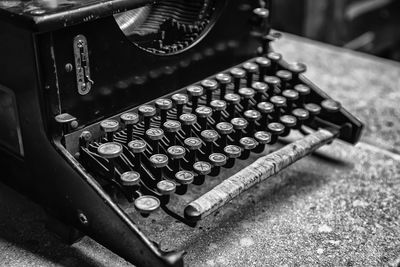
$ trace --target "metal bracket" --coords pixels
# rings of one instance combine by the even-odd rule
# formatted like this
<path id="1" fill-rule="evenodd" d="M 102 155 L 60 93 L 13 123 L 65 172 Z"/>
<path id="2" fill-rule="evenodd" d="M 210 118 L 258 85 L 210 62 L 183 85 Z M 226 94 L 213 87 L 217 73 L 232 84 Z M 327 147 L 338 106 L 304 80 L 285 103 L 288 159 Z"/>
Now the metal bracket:
<path id="1" fill-rule="evenodd" d="M 74 50 L 75 66 L 77 83 L 78 93 L 81 95 L 85 95 L 89 93 L 91 89 L 94 82 L 91 78 L 90 73 L 90 66 L 88 48 L 87 38 L 83 35 L 78 35 L 74 38 L 73 45 Z"/>

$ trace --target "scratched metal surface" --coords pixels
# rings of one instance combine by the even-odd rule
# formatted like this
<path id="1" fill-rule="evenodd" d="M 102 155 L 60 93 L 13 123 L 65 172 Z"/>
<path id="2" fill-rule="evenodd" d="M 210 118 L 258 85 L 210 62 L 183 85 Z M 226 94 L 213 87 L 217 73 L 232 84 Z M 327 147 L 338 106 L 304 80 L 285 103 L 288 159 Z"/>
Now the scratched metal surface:
<path id="1" fill-rule="evenodd" d="M 147 219 L 138 219 L 144 231 L 160 243 L 163 249 L 187 249 L 186 261 L 189 266 L 294 266 L 298 265 L 349 266 L 377 266 L 398 264 L 400 252 L 400 227 L 398 222 L 400 202 L 400 157 L 399 153 L 400 125 L 397 103 L 400 97 L 399 84 L 400 66 L 396 63 L 331 47 L 291 36 L 275 44 L 276 50 L 284 53 L 286 59 L 303 61 L 309 65 L 308 78 L 342 102 L 344 106 L 366 123 L 366 131 L 361 143 L 355 147 L 339 142 L 322 149 L 318 155 L 305 158 L 272 179 L 255 187 L 229 204 L 219 212 L 203 221 L 197 228 L 192 229 L 159 214 Z M 0 184 L 0 266 L 132 266 L 87 237 L 70 247 L 62 244 L 43 228 L 44 214 L 39 207 Z M 207 183 L 208 188 L 217 183 L 216 179 Z M 181 202 L 191 201 L 188 195 Z"/>

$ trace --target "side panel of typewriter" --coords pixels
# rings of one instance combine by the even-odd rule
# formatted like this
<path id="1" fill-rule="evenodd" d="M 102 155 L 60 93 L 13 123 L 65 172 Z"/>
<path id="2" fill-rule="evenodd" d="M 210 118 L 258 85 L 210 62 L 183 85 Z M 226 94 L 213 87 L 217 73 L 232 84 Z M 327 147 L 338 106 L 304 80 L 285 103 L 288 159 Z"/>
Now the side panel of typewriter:
<path id="1" fill-rule="evenodd" d="M 3 164 L 7 165 L 7 175 L 2 175 L 2 180 L 17 190 L 26 194 L 39 203 L 53 216 L 68 225 L 72 226 L 86 234 L 127 260 L 139 266 L 183 266 L 182 253 L 162 253 L 155 244 L 146 238 L 137 227 L 112 201 L 95 181 L 84 173 L 82 169 L 60 143 L 60 125 L 52 118 L 48 120 L 46 115 L 51 106 L 44 104 L 44 99 L 57 90 L 54 74 L 54 57 L 51 46 L 51 33 L 34 35 L 31 32 L 1 21 L 0 26 L 1 39 L 4 40 L 0 44 L 1 67 L 0 82 L 14 92 L 17 105 L 17 113 L 20 120 L 21 143 L 23 147 L 23 154 L 1 148 L 0 158 Z M 48 135 L 51 130 L 54 134 Z M 54 102 L 54 107 L 59 106 Z"/>

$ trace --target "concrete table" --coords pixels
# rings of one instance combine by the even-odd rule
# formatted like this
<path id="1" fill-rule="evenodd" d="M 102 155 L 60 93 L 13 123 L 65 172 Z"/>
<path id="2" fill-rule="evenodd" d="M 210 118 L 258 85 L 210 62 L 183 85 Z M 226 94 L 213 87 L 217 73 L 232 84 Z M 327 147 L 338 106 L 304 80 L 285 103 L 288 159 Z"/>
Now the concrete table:
<path id="1" fill-rule="evenodd" d="M 173 220 L 166 220 L 149 223 L 143 227 L 145 231 L 152 230 L 151 238 L 160 242 L 163 249 L 182 249 L 188 251 L 185 260 L 188 266 L 379 266 L 387 265 L 400 266 L 400 227 L 399 223 L 400 205 L 400 64 L 288 35 L 274 45 L 276 50 L 283 53 L 288 61 L 302 61 L 308 65 L 307 77 L 336 99 L 341 101 L 346 108 L 367 124 L 361 143 L 354 147 L 338 141 L 320 150 L 318 155 L 303 159 L 269 181 L 255 187 L 229 204 L 219 212 L 209 217 L 193 230 Z M 0 266 L 132 266 L 125 261 L 87 237 L 72 246 L 65 246 L 44 228 L 45 213 L 36 205 L 0 183 Z"/>

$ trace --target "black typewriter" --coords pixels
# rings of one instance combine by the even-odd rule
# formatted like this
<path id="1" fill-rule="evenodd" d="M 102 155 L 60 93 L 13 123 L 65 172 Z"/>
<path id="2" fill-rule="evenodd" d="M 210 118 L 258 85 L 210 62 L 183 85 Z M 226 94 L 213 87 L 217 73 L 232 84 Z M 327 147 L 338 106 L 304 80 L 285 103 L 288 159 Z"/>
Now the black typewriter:
<path id="1" fill-rule="evenodd" d="M 249 188 L 275 174 L 292 163 L 337 138 L 355 144 L 361 135 L 362 124 L 333 99 L 303 77 L 306 67 L 303 63 L 286 63 L 281 54 L 274 52 L 270 45 L 280 34 L 271 30 L 270 19 L 272 12 L 267 1 L 239 0 L 21 0 L 0 1 L 0 122 L 0 158 L 8 173 L 2 176 L 3 181 L 40 203 L 55 219 L 52 228 L 71 243 L 83 233 L 137 266 L 183 266 L 183 251 L 164 252 L 139 229 L 139 222 L 150 220 L 157 225 L 157 218 L 164 216 L 171 217 L 190 227 L 195 227 L 207 216 Z M 295 132 L 303 136 L 270 153 L 266 152 L 277 143 L 288 142 L 286 137 Z M 249 165 L 235 174 L 229 174 L 240 161 Z M 257 153 L 260 157 L 254 162 L 250 161 Z"/>

